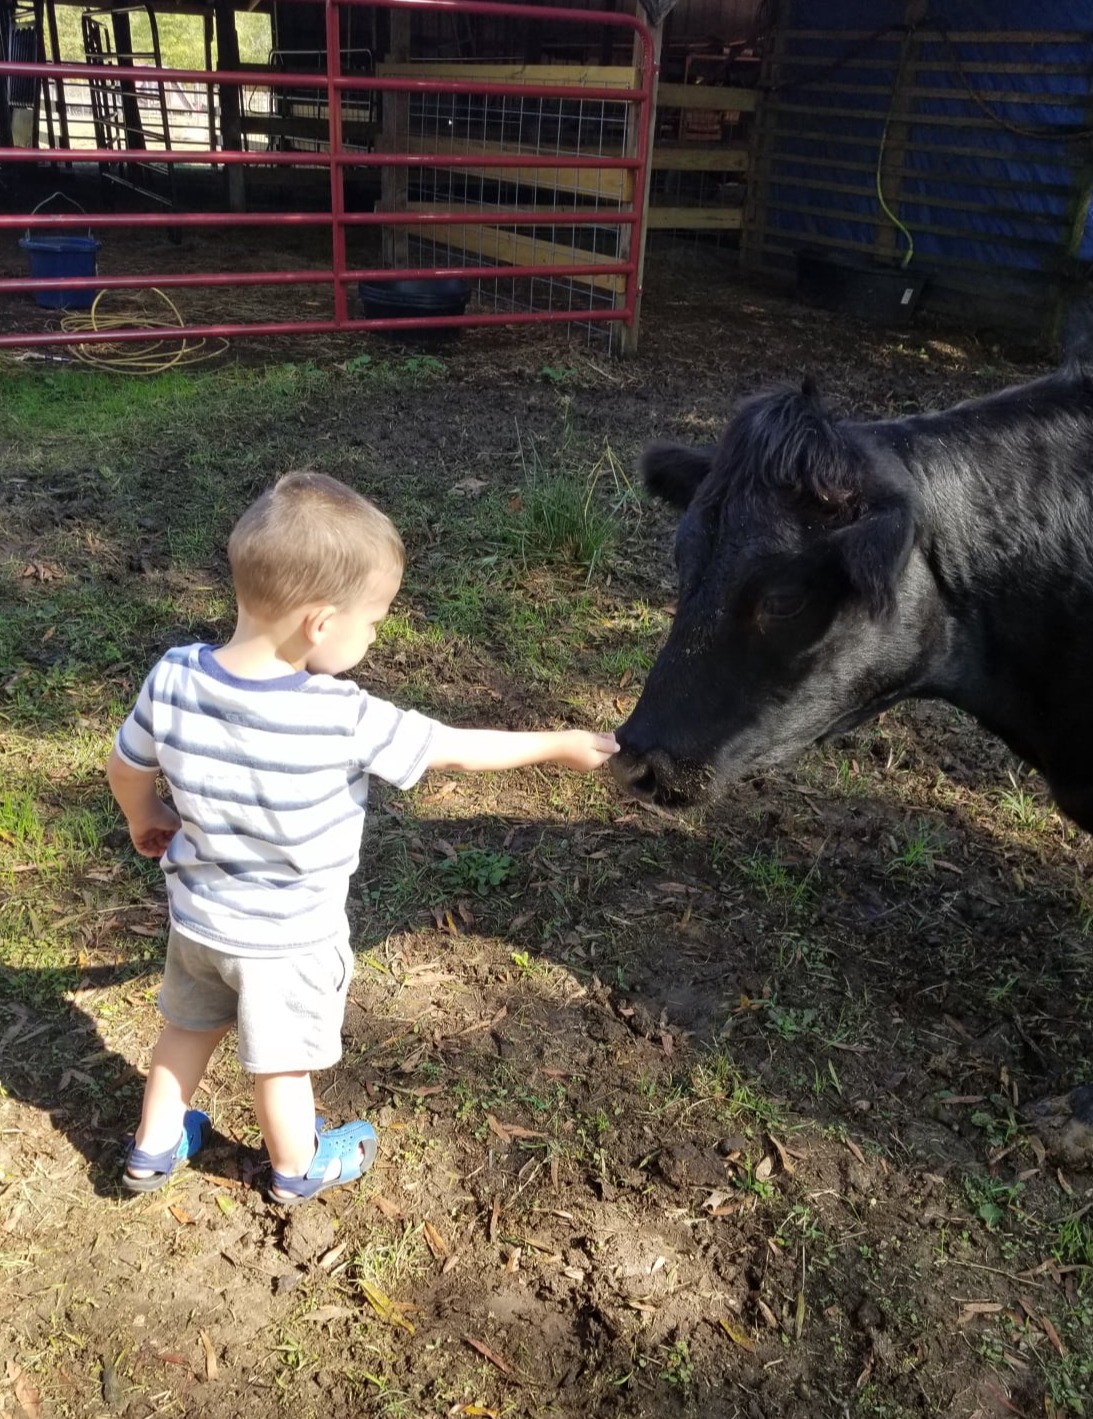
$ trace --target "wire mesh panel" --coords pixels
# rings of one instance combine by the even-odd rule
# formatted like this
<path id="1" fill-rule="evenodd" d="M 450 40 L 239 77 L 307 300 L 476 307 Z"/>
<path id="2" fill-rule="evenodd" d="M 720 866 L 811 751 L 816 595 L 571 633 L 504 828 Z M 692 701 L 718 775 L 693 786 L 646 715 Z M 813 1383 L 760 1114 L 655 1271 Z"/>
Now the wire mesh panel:
<path id="1" fill-rule="evenodd" d="M 408 107 L 406 142 L 411 151 L 474 157 L 537 159 L 537 166 L 426 167 L 410 177 L 407 196 L 409 209 L 449 211 L 466 215 L 465 224 L 415 234 L 409 241 L 409 259 L 417 266 L 496 267 L 496 277 L 477 281 L 478 302 L 492 311 L 569 312 L 576 317 L 594 310 L 611 310 L 626 290 L 626 276 L 615 272 L 566 272 L 573 265 L 612 267 L 624 262 L 631 231 L 619 218 L 631 208 L 634 180 L 625 169 L 573 165 L 574 159 L 622 158 L 627 150 L 632 111 L 626 102 L 583 98 L 579 91 L 593 83 L 623 87 L 632 80 L 629 70 L 587 69 L 574 65 L 571 79 L 561 66 L 522 67 L 527 81 L 557 79 L 573 87 L 574 97 L 547 97 L 533 92 L 414 95 Z M 547 215 L 568 211 L 582 216 L 581 224 L 567 223 L 563 217 L 546 225 L 483 225 L 482 217 L 516 209 Z M 465 73 L 467 81 L 496 78 L 501 67 L 470 63 L 444 66 L 444 74 Z M 511 276 L 507 268 L 539 268 L 539 274 Z M 610 328 L 589 323 L 586 329 L 610 337 Z M 431 66 L 423 61 L 416 71 L 426 74 Z"/>

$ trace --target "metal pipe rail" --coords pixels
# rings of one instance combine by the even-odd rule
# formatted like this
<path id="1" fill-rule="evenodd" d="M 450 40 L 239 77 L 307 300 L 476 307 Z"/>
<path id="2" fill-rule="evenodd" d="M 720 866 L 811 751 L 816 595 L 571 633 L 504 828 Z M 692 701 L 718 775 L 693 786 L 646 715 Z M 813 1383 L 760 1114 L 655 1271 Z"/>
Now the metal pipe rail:
<path id="1" fill-rule="evenodd" d="M 304 88 L 325 93 L 328 151 L 281 152 L 141 150 L 143 161 L 221 168 L 328 169 L 331 197 L 328 210 L 272 212 L 0 213 L 0 230 L 31 229 L 62 233 L 71 229 L 284 228 L 322 227 L 331 231 L 330 269 L 17 278 L 0 277 L 0 293 L 102 289 L 328 286 L 333 296 L 333 315 L 324 319 L 216 323 L 195 326 L 71 333 L 62 331 L 0 332 L 0 347 L 200 337 L 304 335 L 353 330 L 380 331 L 581 321 L 616 321 L 632 326 L 637 308 L 641 229 L 649 164 L 649 113 L 655 78 L 654 46 L 649 29 L 637 16 L 476 0 L 297 0 L 325 7 L 327 72 L 179 70 L 115 65 L 109 77 L 279 89 Z M 629 31 L 635 39 L 636 78 L 632 86 L 577 85 L 342 74 L 339 23 L 342 7 L 374 4 L 393 11 L 431 11 Z M 635 141 L 631 154 L 605 156 L 559 152 L 346 152 L 342 134 L 343 98 L 362 93 L 580 100 L 627 105 Z M 633 176 L 626 206 L 346 212 L 344 183 L 348 170 L 367 169 L 527 170 L 531 187 L 536 170 L 623 171 Z M 454 227 L 613 228 L 629 235 L 618 258 L 581 259 L 588 254 L 574 247 L 571 260 L 507 265 L 436 265 L 402 269 L 350 267 L 346 251 L 347 229 L 388 227 L 438 233 Z M 349 313 L 349 287 L 356 282 L 451 277 L 474 279 L 622 278 L 623 298 L 608 307 L 373 319 Z M 123 166 L 135 160 L 129 150 L 0 148 L 0 164 L 87 163 Z M 0 62 L 0 75 L 102 81 L 102 65 Z"/>

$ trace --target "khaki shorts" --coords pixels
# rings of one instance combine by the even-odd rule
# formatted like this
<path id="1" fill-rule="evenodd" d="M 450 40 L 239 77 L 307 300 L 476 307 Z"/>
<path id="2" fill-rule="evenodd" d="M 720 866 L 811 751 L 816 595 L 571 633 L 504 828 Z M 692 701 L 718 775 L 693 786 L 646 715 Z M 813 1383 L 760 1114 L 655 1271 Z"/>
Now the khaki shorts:
<path id="1" fill-rule="evenodd" d="M 236 1024 L 239 1062 L 245 1071 L 256 1074 L 304 1072 L 330 1068 L 342 1055 L 341 1031 L 346 998 L 355 963 L 348 942 L 333 941 L 320 947 L 268 958 L 234 954 L 196 942 L 170 927 L 163 983 L 157 1000 L 165 1020 L 184 1030 L 205 1031 Z"/>

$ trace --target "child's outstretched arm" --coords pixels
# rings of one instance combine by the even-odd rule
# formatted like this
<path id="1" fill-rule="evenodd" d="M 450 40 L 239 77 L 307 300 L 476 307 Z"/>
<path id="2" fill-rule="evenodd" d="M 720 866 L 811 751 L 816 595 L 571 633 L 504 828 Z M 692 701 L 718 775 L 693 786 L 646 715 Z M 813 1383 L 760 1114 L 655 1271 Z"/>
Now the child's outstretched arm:
<path id="1" fill-rule="evenodd" d="M 172 807 L 161 799 L 156 791 L 156 771 L 138 769 L 127 763 L 112 748 L 106 771 L 111 790 L 128 824 L 130 835 L 137 852 L 146 857 L 161 857 L 181 825 L 180 819 Z"/>
<path id="2" fill-rule="evenodd" d="M 507 769 L 548 762 L 553 762 L 578 771 L 590 771 L 599 767 L 619 750 L 613 735 L 577 730 L 550 732 L 512 732 L 483 729 L 467 729 L 438 726 L 434 733 L 429 752 L 429 767 L 460 772 L 472 772 Z"/>

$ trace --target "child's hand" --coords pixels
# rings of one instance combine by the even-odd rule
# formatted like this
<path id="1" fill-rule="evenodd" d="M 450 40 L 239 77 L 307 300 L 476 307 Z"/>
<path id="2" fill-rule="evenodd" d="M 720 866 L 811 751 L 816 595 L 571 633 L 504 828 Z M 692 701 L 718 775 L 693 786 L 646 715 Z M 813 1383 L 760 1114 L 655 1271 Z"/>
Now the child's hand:
<path id="1" fill-rule="evenodd" d="M 574 730 L 561 733 L 559 750 L 553 757 L 557 763 L 578 771 L 589 771 L 597 769 L 618 751 L 619 746 L 612 734 L 599 734 L 581 730 Z"/>
<path id="2" fill-rule="evenodd" d="M 165 853 L 170 842 L 182 824 L 179 815 L 166 803 L 158 798 L 154 801 L 157 806 L 149 805 L 147 814 L 138 819 L 134 817 L 128 823 L 131 839 L 136 850 L 142 857 L 159 858 Z"/>

